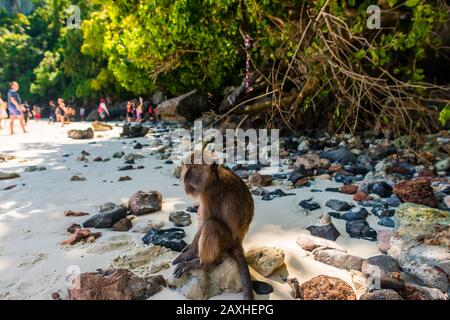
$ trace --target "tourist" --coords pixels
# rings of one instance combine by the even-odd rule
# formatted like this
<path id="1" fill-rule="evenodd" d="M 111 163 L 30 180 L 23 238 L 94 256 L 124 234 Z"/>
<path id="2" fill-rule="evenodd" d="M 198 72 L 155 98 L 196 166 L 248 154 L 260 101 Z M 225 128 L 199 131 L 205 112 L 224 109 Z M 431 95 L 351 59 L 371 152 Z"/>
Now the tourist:
<path id="1" fill-rule="evenodd" d="M 49 103 L 50 112 L 49 117 L 48 124 L 52 123 L 53 124 L 54 124 L 56 115 L 56 109 L 55 104 L 53 100 L 50 100 Z"/>
<path id="2" fill-rule="evenodd" d="M 23 113 L 22 112 L 21 100 L 18 91 L 20 87 L 17 82 L 14 81 L 10 83 L 10 89 L 8 92 L 8 108 L 10 115 L 10 135 L 14 134 L 14 122 L 16 118 L 18 118 L 22 129 L 24 133 L 26 133 Z"/>
<path id="3" fill-rule="evenodd" d="M 64 127 L 65 121 L 65 117 L 66 109 L 64 101 L 64 99 L 60 98 L 57 99 L 58 104 L 55 111 L 56 117 L 56 121 L 58 122 L 60 121 L 62 125 L 60 126 L 63 127 Z"/>
<path id="4" fill-rule="evenodd" d="M 2 98 L 0 93 L 0 129 L 3 129 L 2 124 L 3 121 L 4 127 L 6 127 L 7 120 L 8 118 L 7 108 L 7 104 Z"/>
<path id="5" fill-rule="evenodd" d="M 41 109 L 39 105 L 35 104 L 33 107 L 32 112 L 33 116 L 37 123 L 41 118 Z"/>
<path id="6" fill-rule="evenodd" d="M 126 121 L 128 122 L 132 122 L 133 118 L 133 105 L 131 101 L 127 101 L 126 108 Z"/>
<path id="7" fill-rule="evenodd" d="M 85 108 L 83 105 L 80 109 L 80 114 L 79 112 L 80 116 L 80 120 L 82 121 L 85 121 Z"/>
<path id="8" fill-rule="evenodd" d="M 107 116 L 109 117 L 110 115 L 106 105 L 106 102 L 104 98 L 101 98 L 100 101 L 100 103 L 98 107 L 98 111 L 100 118 L 102 121 L 106 121 Z"/>
<path id="9" fill-rule="evenodd" d="M 142 97 L 139 97 L 139 103 L 136 109 L 137 109 L 136 112 L 137 117 L 136 121 L 138 122 L 142 122 L 143 118 L 144 111 L 143 106 L 143 101 Z"/>
<path id="10" fill-rule="evenodd" d="M 24 117 L 25 124 L 28 124 L 28 121 L 30 117 L 30 107 L 27 101 L 25 101 L 22 106 L 22 109 Z"/>

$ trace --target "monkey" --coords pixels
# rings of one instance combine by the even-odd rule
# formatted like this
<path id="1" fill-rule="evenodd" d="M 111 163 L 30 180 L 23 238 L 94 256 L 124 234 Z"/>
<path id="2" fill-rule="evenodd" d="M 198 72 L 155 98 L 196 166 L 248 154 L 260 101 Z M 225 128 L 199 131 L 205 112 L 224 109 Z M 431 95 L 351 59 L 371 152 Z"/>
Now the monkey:
<path id="1" fill-rule="evenodd" d="M 223 254 L 227 253 L 237 261 L 243 288 L 244 300 L 254 300 L 249 268 L 245 258 L 242 243 L 247 233 L 254 214 L 254 204 L 252 196 L 245 182 L 232 171 L 224 166 L 216 163 L 207 164 L 204 160 L 202 164 L 183 164 L 180 179 L 188 195 L 199 200 L 198 216 L 199 224 L 197 232 L 191 244 L 187 246 L 173 262 L 175 266 L 174 277 L 180 277 L 189 270 L 202 268 L 206 269 L 220 263 Z"/>

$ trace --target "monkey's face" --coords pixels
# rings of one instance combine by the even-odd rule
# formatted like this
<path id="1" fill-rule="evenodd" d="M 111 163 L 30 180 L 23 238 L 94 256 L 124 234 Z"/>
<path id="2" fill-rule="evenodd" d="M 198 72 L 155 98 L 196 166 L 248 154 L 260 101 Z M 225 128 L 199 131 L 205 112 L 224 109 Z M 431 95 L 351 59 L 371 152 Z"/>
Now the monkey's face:
<path id="1" fill-rule="evenodd" d="M 214 181 L 216 166 L 215 164 L 211 165 L 203 164 L 186 164 L 188 165 L 183 165 L 180 177 L 180 179 L 184 186 L 186 193 L 192 196 L 197 196 L 205 191 L 208 187 Z"/>

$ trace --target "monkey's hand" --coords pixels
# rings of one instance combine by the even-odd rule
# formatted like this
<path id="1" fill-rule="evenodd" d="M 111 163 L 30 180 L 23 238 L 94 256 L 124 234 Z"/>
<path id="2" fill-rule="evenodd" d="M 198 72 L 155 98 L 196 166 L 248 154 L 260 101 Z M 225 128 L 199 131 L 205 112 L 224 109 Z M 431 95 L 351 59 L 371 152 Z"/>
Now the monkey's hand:
<path id="1" fill-rule="evenodd" d="M 186 246 L 182 251 L 176 258 L 172 263 L 174 265 L 178 264 L 182 262 L 185 262 L 192 259 L 197 258 L 197 256 L 193 250 L 191 250 L 191 245 L 187 246 Z"/>
<path id="2" fill-rule="evenodd" d="M 176 267 L 174 273 L 175 278 L 179 278 L 184 274 L 189 271 L 193 269 L 197 269 L 200 268 L 201 263 L 199 258 L 195 258 L 181 263 L 179 263 Z"/>

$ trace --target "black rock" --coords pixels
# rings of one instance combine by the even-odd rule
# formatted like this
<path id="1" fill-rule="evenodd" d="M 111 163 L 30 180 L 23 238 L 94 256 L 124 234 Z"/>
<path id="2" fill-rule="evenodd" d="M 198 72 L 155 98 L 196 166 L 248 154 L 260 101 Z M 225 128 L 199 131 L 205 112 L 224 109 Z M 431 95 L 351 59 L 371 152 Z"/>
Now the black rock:
<path id="1" fill-rule="evenodd" d="M 394 216 L 395 212 L 395 209 L 389 209 L 387 205 L 379 204 L 381 203 L 376 203 L 372 208 L 371 213 L 380 218 L 386 217 L 390 217 Z"/>
<path id="2" fill-rule="evenodd" d="M 126 160 L 125 163 L 126 164 L 135 164 L 135 161 L 132 159 L 128 159 L 130 160 Z"/>
<path id="3" fill-rule="evenodd" d="M 290 173 L 289 176 L 288 180 L 292 182 L 294 184 L 300 179 L 301 179 L 311 175 L 310 174 L 305 168 L 302 164 L 299 168 L 297 168 Z"/>
<path id="4" fill-rule="evenodd" d="M 320 208 L 320 206 L 317 202 L 313 201 L 312 202 L 312 198 L 309 198 L 311 199 L 303 200 L 299 203 L 299 207 L 300 206 L 305 209 L 311 211 L 316 210 Z"/>
<path id="5" fill-rule="evenodd" d="M 348 165 L 344 165 L 343 168 L 344 170 L 356 175 L 360 174 L 363 175 L 367 174 L 370 170 L 367 169 L 367 167 L 359 164 L 352 164 Z"/>
<path id="6" fill-rule="evenodd" d="M 401 277 L 400 268 L 398 263 L 395 259 L 388 255 L 378 255 L 369 258 L 363 262 L 362 267 L 362 271 L 367 278 L 371 278 L 380 282 L 376 283 L 370 283 L 369 281 L 369 286 L 374 285 L 379 285 L 379 288 L 384 289 L 392 289 L 397 290 L 401 289 L 404 285 L 404 281 Z"/>
<path id="7" fill-rule="evenodd" d="M 62 155 L 62 157 L 69 157 L 71 155 L 67 154 L 63 154 L 65 155 Z"/>
<path id="8" fill-rule="evenodd" d="M 349 210 L 354 206 L 344 201 L 339 200 L 335 199 L 331 199 L 327 201 L 325 205 L 330 208 L 337 211 L 345 211 Z"/>
<path id="9" fill-rule="evenodd" d="M 115 158 L 121 158 L 126 154 L 122 151 L 114 153 L 112 157 Z"/>
<path id="10" fill-rule="evenodd" d="M 391 228 L 395 227 L 395 223 L 394 220 L 388 217 L 384 217 L 382 218 L 378 221 L 378 225 L 384 226 L 387 227 L 391 227 Z"/>
<path id="11" fill-rule="evenodd" d="M 338 162 L 342 164 L 353 163 L 355 163 L 357 159 L 355 155 L 348 149 L 344 147 L 335 150 L 331 150 L 323 153 L 323 157 L 331 161 L 332 162 Z"/>
<path id="12" fill-rule="evenodd" d="M 286 193 L 281 190 L 281 189 L 277 189 L 275 190 L 264 194 L 261 200 L 268 201 L 272 200 L 275 198 L 283 197 L 286 196 L 295 195 L 295 193 Z"/>
<path id="13" fill-rule="evenodd" d="M 90 155 L 90 153 L 84 150 L 82 150 L 81 153 L 81 155 L 88 156 Z"/>
<path id="14" fill-rule="evenodd" d="M 119 167 L 118 170 L 119 171 L 134 170 L 134 167 L 131 165 L 124 165 L 126 166 Z"/>
<path id="15" fill-rule="evenodd" d="M 389 197 L 390 198 L 385 199 L 386 202 L 388 206 L 394 207 L 398 207 L 401 203 L 400 199 L 394 194 Z"/>
<path id="16" fill-rule="evenodd" d="M 99 156 L 99 157 L 94 158 L 93 161 L 95 162 L 99 162 L 103 161 L 102 157 Z"/>
<path id="17" fill-rule="evenodd" d="M 141 240 L 146 244 L 152 244 L 162 246 L 170 249 L 174 251 L 181 252 L 187 245 L 187 243 L 181 239 L 185 237 L 185 233 L 183 229 L 177 228 L 171 228 L 167 229 L 151 229 Z"/>
<path id="18" fill-rule="evenodd" d="M 329 223 L 331 224 L 316 226 L 318 225 L 312 225 L 306 228 L 306 229 L 310 231 L 311 235 L 323 238 L 328 240 L 335 241 L 340 235 L 340 233 L 332 223 Z"/>
<path id="19" fill-rule="evenodd" d="M 341 214 L 338 212 L 328 212 L 328 215 L 335 218 L 340 219 L 341 219 Z"/>
<path id="20" fill-rule="evenodd" d="M 191 206 L 186 209 L 187 212 L 196 213 L 197 213 L 199 206 L 200 205 L 194 205 L 196 206 Z"/>
<path id="21" fill-rule="evenodd" d="M 269 294 L 273 292 L 273 286 L 265 282 L 254 280 L 252 280 L 252 287 L 256 294 L 260 295 Z"/>
<path id="22" fill-rule="evenodd" d="M 324 192 L 322 190 L 316 189 L 312 189 L 309 191 L 315 193 L 320 192 Z"/>
<path id="23" fill-rule="evenodd" d="M 333 188 L 329 187 L 327 188 L 323 191 L 330 192 L 335 192 L 339 193 L 340 191 L 340 189 L 338 188 Z"/>
<path id="24" fill-rule="evenodd" d="M 146 168 L 142 165 L 140 165 L 136 167 L 138 168 L 136 169 L 142 169 Z"/>
<path id="25" fill-rule="evenodd" d="M 173 164 L 173 161 L 171 160 L 167 160 L 163 163 L 166 164 Z"/>
<path id="26" fill-rule="evenodd" d="M 366 219 L 369 214 L 369 213 L 365 208 L 361 207 L 355 207 L 357 208 L 353 208 L 344 214 L 341 215 L 341 219 L 343 219 L 347 221 L 362 220 Z"/>
<path id="27" fill-rule="evenodd" d="M 372 241 L 376 241 L 377 239 L 377 232 L 369 226 L 369 224 L 364 220 L 356 220 L 354 221 L 347 221 L 346 224 L 346 232 L 353 238 L 360 238 Z"/>
<path id="28" fill-rule="evenodd" d="M 136 143 L 133 147 L 133 149 L 138 149 L 138 150 L 143 148 L 143 145 L 139 143 Z"/>
<path id="29" fill-rule="evenodd" d="M 272 179 L 277 180 L 283 180 L 287 178 L 287 175 L 285 174 L 273 174 L 272 177 Z"/>
<path id="30" fill-rule="evenodd" d="M 397 152 L 396 148 L 393 146 L 385 146 L 377 145 L 369 149 L 368 154 L 368 156 L 373 160 L 380 160 L 385 158 L 388 156 Z"/>
<path id="31" fill-rule="evenodd" d="M 346 184 L 344 185 L 349 185 L 353 183 L 355 177 L 341 174 L 336 174 L 335 179 L 336 182 Z"/>
<path id="32" fill-rule="evenodd" d="M 114 205 L 104 210 L 88 219 L 83 223 L 83 228 L 92 228 L 90 227 L 99 228 L 110 228 L 118 221 L 123 218 L 127 216 L 127 211 L 125 208 Z"/>
<path id="33" fill-rule="evenodd" d="M 391 196 L 393 192 L 393 188 L 390 185 L 383 181 L 379 181 L 377 182 L 371 183 L 362 186 L 361 191 L 366 193 L 369 194 L 376 194 L 383 198 L 386 198 Z"/>

